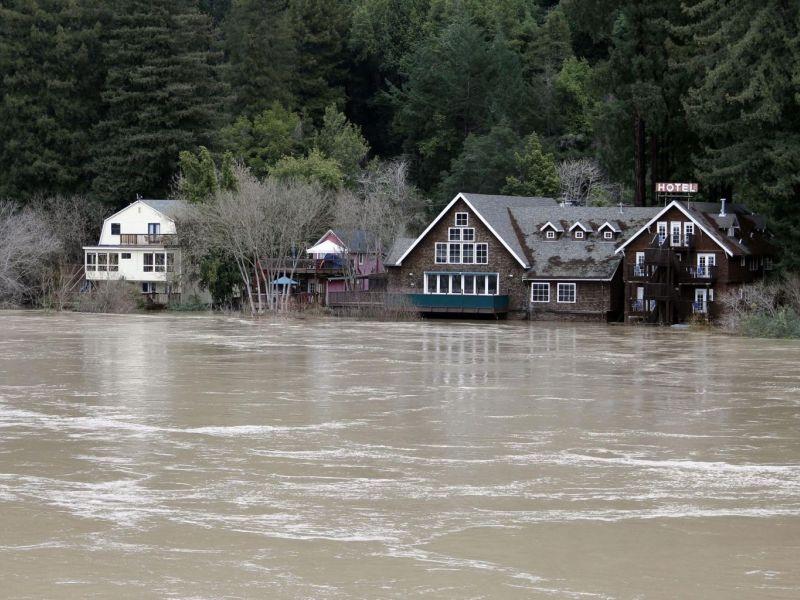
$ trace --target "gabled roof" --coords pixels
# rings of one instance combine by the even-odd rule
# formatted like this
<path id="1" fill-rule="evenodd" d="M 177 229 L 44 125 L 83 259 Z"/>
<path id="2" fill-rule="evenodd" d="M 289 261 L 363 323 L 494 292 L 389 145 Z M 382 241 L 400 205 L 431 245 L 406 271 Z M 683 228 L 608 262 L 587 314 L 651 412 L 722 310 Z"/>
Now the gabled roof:
<path id="1" fill-rule="evenodd" d="M 607 223 L 615 222 L 621 240 L 632 234 L 659 209 L 654 208 L 626 207 L 555 206 L 510 210 L 525 244 L 529 265 L 525 279 L 574 280 L 611 280 L 619 267 L 621 256 L 614 254 L 615 245 L 598 239 L 574 239 L 570 237 L 562 238 L 544 243 L 538 233 L 547 222 L 563 226 L 578 222 L 591 229 L 598 230 Z"/>
<path id="2" fill-rule="evenodd" d="M 732 257 L 739 249 L 727 241 L 716 229 L 715 225 L 705 213 L 713 211 L 719 211 L 720 205 L 713 203 L 703 203 L 693 202 L 686 205 L 678 200 L 674 200 L 668 204 L 621 245 L 617 248 L 616 253 L 620 252 L 643 231 L 650 227 L 672 208 L 677 208 L 692 221 L 722 249 Z M 729 210 L 743 210 L 743 207 L 732 205 Z"/>
<path id="3" fill-rule="evenodd" d="M 571 232 L 577 227 L 581 228 L 585 233 L 592 233 L 593 229 L 585 224 L 578 220 L 569 228 L 569 232 Z"/>
<path id="4" fill-rule="evenodd" d="M 553 198 L 533 197 L 525 197 L 463 193 L 458 193 L 453 199 L 403 253 L 395 262 L 386 264 L 399 266 L 407 255 L 419 244 L 452 207 L 458 200 L 463 200 L 471 210 L 517 261 L 523 267 L 528 267 L 524 250 L 516 233 L 510 213 L 510 209 L 540 206 L 558 206 Z"/>
<path id="5" fill-rule="evenodd" d="M 562 233 L 564 232 L 564 228 L 558 223 L 559 222 L 553 223 L 549 221 L 543 225 L 540 229 L 540 231 L 544 231 L 548 227 L 553 229 L 553 230 L 557 232 Z"/>
<path id="6" fill-rule="evenodd" d="M 393 243 L 389 251 L 384 264 L 391 265 L 396 264 L 398 260 L 414 242 L 416 238 L 404 237 L 398 237 Z"/>
<path id="7" fill-rule="evenodd" d="M 596 230 L 599 232 L 603 230 L 605 228 L 609 228 L 615 233 L 620 233 L 621 231 L 619 225 L 615 225 L 612 221 L 606 221 Z"/>
<path id="8" fill-rule="evenodd" d="M 181 200 L 167 199 L 140 199 L 139 201 L 147 205 L 170 219 L 174 220 L 187 207 L 187 203 Z"/>

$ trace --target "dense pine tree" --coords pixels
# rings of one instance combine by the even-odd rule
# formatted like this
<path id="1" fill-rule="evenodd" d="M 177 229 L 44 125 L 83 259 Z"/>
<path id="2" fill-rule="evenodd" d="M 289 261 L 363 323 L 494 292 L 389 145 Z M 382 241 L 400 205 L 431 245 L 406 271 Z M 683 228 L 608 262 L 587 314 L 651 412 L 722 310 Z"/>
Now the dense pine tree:
<path id="1" fill-rule="evenodd" d="M 21 200 L 40 192 L 68 193 L 86 190 L 90 182 L 86 167 L 90 150 L 88 133 L 99 112 L 99 91 L 101 70 L 98 63 L 99 13 L 82 3 L 52 1 L 14 0 L 0 5 L 0 198 L 8 197 Z"/>
<path id="2" fill-rule="evenodd" d="M 228 80 L 235 95 L 234 113 L 251 116 L 266 109 L 276 102 L 288 107 L 294 105 L 293 86 L 294 72 L 298 62 L 293 26 L 288 9 L 288 0 L 235 0 L 224 23 L 225 45 L 228 62 L 227 70 Z"/>
<path id="3" fill-rule="evenodd" d="M 104 56 L 108 67 L 102 96 L 106 112 L 94 131 L 97 142 L 93 149 L 94 193 L 105 201 L 115 204 L 129 202 L 138 194 L 153 196 L 165 194 L 176 171 L 179 151 L 209 143 L 223 109 L 224 87 L 219 81 L 218 64 L 219 53 L 214 50 L 210 19 L 199 12 L 190 0 L 116 0 L 112 5 L 113 14 L 103 41 Z"/>

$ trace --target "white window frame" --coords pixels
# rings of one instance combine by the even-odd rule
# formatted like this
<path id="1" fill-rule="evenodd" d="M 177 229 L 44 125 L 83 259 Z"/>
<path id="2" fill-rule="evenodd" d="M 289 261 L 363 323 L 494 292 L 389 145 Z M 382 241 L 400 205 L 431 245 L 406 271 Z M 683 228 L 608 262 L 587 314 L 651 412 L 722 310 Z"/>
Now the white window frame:
<path id="1" fill-rule="evenodd" d="M 467 227 L 469 223 L 469 212 L 456 212 L 454 222 L 456 227 Z"/>
<path id="2" fill-rule="evenodd" d="M 474 264 L 475 258 L 475 243 L 462 243 L 461 254 L 462 264 Z M 470 249 L 470 255 L 468 260 L 465 251 L 468 246 Z"/>
<path id="3" fill-rule="evenodd" d="M 684 222 L 683 229 L 684 227 L 684 246 L 688 246 L 690 240 L 694 235 L 694 222 Z"/>
<path id="4" fill-rule="evenodd" d="M 438 242 L 435 245 L 435 264 L 446 264 L 449 256 L 449 252 L 448 243 Z M 444 259 L 440 261 L 439 249 L 443 247 L 444 249 Z"/>
<path id="5" fill-rule="evenodd" d="M 531 281 L 531 303 L 550 303 L 550 288 L 551 286 L 549 282 L 535 281 Z M 536 286 L 546 286 L 546 299 L 536 299 L 536 295 L 534 292 Z"/>
<path id="6" fill-rule="evenodd" d="M 710 267 L 716 266 L 716 255 L 713 253 L 697 253 L 697 276 L 703 278 L 711 278 Z"/>
<path id="7" fill-rule="evenodd" d="M 605 229 L 603 233 L 604 240 L 613 240 L 614 234 L 614 232 L 609 229 Z"/>
<path id="8" fill-rule="evenodd" d="M 553 229 L 548 229 L 546 232 L 546 239 L 553 240 L 556 238 L 556 233 Z"/>
<path id="9" fill-rule="evenodd" d="M 668 222 L 664 221 L 658 221 L 657 224 L 657 233 L 658 237 L 659 245 L 662 245 L 668 237 L 669 232 L 668 229 Z"/>
<path id="10" fill-rule="evenodd" d="M 488 264 L 489 260 L 488 251 L 488 243 L 476 243 L 474 253 L 474 264 Z M 482 248 L 484 251 L 484 260 L 479 260 L 479 252 Z"/>
<path id="11" fill-rule="evenodd" d="M 108 253 L 107 263 L 109 272 L 115 272 L 119 271 L 119 267 L 120 253 Z"/>
<path id="12" fill-rule="evenodd" d="M 97 271 L 97 252 L 86 252 L 85 271 L 93 271 L 91 272 Z"/>
<path id="13" fill-rule="evenodd" d="M 461 243 L 453 243 L 448 245 L 448 264 L 461 264 Z M 454 253 L 457 249 L 457 255 L 456 260 L 453 261 Z"/>
<path id="14" fill-rule="evenodd" d="M 475 242 L 475 229 L 471 227 L 466 227 L 462 229 L 461 240 L 463 242 Z"/>
<path id="15" fill-rule="evenodd" d="M 448 242 L 461 242 L 461 235 L 462 229 L 460 228 L 452 227 L 448 229 Z"/>
<path id="16" fill-rule="evenodd" d="M 577 303 L 577 283 L 557 283 L 557 303 Z M 562 300 L 562 289 L 566 290 L 568 289 L 572 289 L 572 300 Z"/>
<path id="17" fill-rule="evenodd" d="M 583 239 L 585 238 L 585 234 L 584 230 L 576 229 L 574 233 L 575 240 L 576 239 Z"/>
<path id="18" fill-rule="evenodd" d="M 670 246 L 675 247 L 682 245 L 682 222 L 670 222 L 669 232 L 669 236 Z"/>

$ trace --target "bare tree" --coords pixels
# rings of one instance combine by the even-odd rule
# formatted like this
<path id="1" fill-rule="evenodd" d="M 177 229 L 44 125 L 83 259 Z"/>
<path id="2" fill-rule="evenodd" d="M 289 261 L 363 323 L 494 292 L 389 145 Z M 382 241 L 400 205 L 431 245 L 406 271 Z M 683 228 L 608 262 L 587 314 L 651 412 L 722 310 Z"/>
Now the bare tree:
<path id="1" fill-rule="evenodd" d="M 62 248 L 61 242 L 45 221 L 31 208 L 20 209 L 9 202 L 0 202 L 0 301 L 12 303 L 30 299 L 35 290 L 39 287 L 42 277 L 55 253 Z"/>
<path id="2" fill-rule="evenodd" d="M 74 293 L 83 280 L 84 246 L 95 242 L 104 217 L 108 211 L 106 206 L 80 195 L 54 195 L 35 198 L 30 205 L 31 210 L 45 223 L 47 228 L 60 241 L 60 250 L 52 256 L 49 269 L 43 271 L 40 283 L 39 299 L 42 304 L 61 310 Z"/>
<path id="3" fill-rule="evenodd" d="M 559 177 L 561 190 L 560 191 L 562 199 L 566 204 L 585 205 L 594 192 L 605 187 L 605 180 L 603 170 L 594 159 L 586 158 L 564 160 L 557 165 L 557 172 Z"/>
<path id="4" fill-rule="evenodd" d="M 270 178 L 259 180 L 246 169 L 240 166 L 235 169 L 237 185 L 235 190 L 221 190 L 208 202 L 192 206 L 180 226 L 184 231 L 182 242 L 187 246 L 187 256 L 199 256 L 212 250 L 219 250 L 232 257 L 240 274 L 243 290 L 252 314 L 283 308 L 287 306 L 288 288 L 281 296 L 275 293 L 273 281 L 282 274 L 291 278 L 312 234 L 330 202 L 329 196 L 317 185 L 299 181 L 280 181 Z"/>
<path id="5" fill-rule="evenodd" d="M 408 183 L 408 170 L 406 162 L 399 160 L 375 164 L 361 173 L 356 191 L 343 191 L 337 195 L 333 210 L 335 228 L 349 239 L 342 240 L 347 247 L 345 265 L 350 286 L 354 283 L 355 269 L 353 257 L 349 255 L 355 252 L 367 253 L 377 261 L 381 260 L 384 251 L 398 235 L 402 235 L 408 229 L 417 225 L 416 221 L 424 217 L 424 209 L 421 198 L 414 187 Z"/>

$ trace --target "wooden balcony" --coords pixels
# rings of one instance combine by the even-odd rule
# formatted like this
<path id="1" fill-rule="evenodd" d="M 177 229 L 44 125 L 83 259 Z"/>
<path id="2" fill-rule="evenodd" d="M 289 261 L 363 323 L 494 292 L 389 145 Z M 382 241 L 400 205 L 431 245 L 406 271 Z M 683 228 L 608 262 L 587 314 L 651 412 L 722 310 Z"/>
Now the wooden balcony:
<path id="1" fill-rule="evenodd" d="M 629 281 L 636 281 L 643 282 L 648 280 L 651 276 L 652 270 L 648 265 L 640 264 L 635 264 L 631 265 L 628 265 L 626 271 L 626 279 Z"/>
<path id="2" fill-rule="evenodd" d="M 266 258 L 259 261 L 263 270 L 268 270 L 274 273 L 312 274 L 323 275 L 343 274 L 345 270 L 343 259 L 337 258 L 331 259 L 313 259 L 309 258 L 287 259 L 282 259 Z"/>
<path id="3" fill-rule="evenodd" d="M 672 287 L 667 283 L 644 283 L 644 295 L 645 299 L 658 301 L 670 299 L 673 295 Z"/>
<path id="4" fill-rule="evenodd" d="M 711 283 L 717 280 L 718 274 L 718 266 L 710 266 L 700 267 L 692 265 L 693 266 L 681 266 L 677 272 L 678 279 L 681 283 L 698 284 Z"/>
<path id="5" fill-rule="evenodd" d="M 174 234 L 120 234 L 120 245 L 125 246 L 173 246 L 177 244 L 177 236 Z"/>

